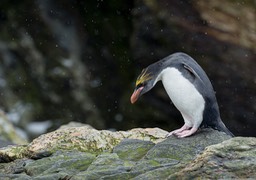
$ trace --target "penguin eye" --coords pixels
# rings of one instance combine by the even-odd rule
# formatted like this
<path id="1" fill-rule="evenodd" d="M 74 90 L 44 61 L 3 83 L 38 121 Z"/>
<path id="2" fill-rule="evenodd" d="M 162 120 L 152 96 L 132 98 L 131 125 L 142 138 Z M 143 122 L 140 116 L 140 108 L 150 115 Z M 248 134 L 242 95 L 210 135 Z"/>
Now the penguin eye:
<path id="1" fill-rule="evenodd" d="M 137 85 L 136 88 L 141 88 L 139 87 L 145 86 L 145 83 L 141 83 Z"/>

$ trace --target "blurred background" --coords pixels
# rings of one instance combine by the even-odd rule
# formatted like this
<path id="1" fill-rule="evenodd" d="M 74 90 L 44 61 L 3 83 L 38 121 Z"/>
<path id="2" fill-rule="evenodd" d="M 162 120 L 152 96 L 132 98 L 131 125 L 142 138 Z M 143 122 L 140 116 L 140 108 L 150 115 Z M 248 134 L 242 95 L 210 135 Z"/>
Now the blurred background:
<path id="1" fill-rule="evenodd" d="M 149 93 L 145 94 L 135 105 L 130 105 L 130 97 L 133 91 L 136 78 L 142 69 L 152 63 L 159 60 L 172 53 L 182 51 L 192 56 L 204 69 L 212 81 L 220 108 L 222 118 L 227 127 L 236 135 L 243 136 L 256 136 L 256 19 L 256 0 L 225 0 L 122 0 L 30 0 L 1 0 L 0 5 L 0 133 L 1 139 L 19 143 L 25 138 L 29 141 L 43 133 L 57 129 L 61 125 L 74 121 L 89 124 L 98 129 L 123 130 L 139 127 L 159 127 L 169 131 L 179 127 L 184 124 L 182 118 L 169 99 L 160 83 Z M 14 141 L 12 137 L 19 138 Z"/>

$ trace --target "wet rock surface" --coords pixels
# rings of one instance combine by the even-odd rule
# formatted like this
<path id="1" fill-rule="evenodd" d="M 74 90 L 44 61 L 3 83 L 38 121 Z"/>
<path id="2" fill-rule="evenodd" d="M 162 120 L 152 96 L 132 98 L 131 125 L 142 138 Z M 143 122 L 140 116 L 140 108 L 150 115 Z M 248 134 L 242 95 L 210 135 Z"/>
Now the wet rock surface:
<path id="1" fill-rule="evenodd" d="M 208 179 L 214 178 L 215 179 L 243 179 L 248 178 L 255 179 L 256 177 L 256 138 L 251 138 L 237 137 L 232 139 L 231 139 L 218 144 L 207 147 L 205 151 L 194 160 L 186 165 L 186 167 L 180 171 L 169 177 L 171 179 L 175 179 L 179 177 L 186 177 L 191 178 L 202 177 Z"/>
<path id="2" fill-rule="evenodd" d="M 105 179 L 172 179 L 183 178 L 187 179 L 194 178 L 255 178 L 255 165 L 256 167 L 255 154 L 256 138 L 237 137 L 233 138 L 221 132 L 210 129 L 202 129 L 194 135 L 188 138 L 180 139 L 174 137 L 164 138 L 167 132 L 157 128 L 153 129 L 138 129 L 120 132 L 113 132 L 99 131 L 87 126 L 81 126 L 76 129 L 76 133 L 73 131 L 75 127 L 65 127 L 48 134 L 43 135 L 35 140 L 27 146 L 18 146 L 22 151 L 13 151 L 14 145 L 0 149 L 0 178 L 5 179 Z M 57 137 L 54 133 L 60 134 L 61 130 L 66 136 Z M 97 146 L 91 146 L 89 139 L 99 145 Z M 40 148 L 32 148 L 37 144 L 41 144 Z M 81 148 L 74 148 L 75 144 Z M 88 136 L 89 131 L 92 135 Z M 80 141 L 85 143 L 81 145 Z M 48 143 L 48 146 L 43 145 Z"/>

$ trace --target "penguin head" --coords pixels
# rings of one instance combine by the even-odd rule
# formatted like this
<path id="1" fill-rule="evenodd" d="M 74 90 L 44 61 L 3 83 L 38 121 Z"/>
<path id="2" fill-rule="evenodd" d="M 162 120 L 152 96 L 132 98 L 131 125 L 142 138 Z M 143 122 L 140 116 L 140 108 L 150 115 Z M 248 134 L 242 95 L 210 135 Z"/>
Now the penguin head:
<path id="1" fill-rule="evenodd" d="M 141 96 L 153 88 L 156 82 L 156 73 L 154 71 L 156 70 L 150 66 L 142 70 L 141 74 L 138 77 L 136 81 L 135 89 L 130 99 L 132 104 L 136 102 L 140 96 Z"/>
<path id="2" fill-rule="evenodd" d="M 174 68 L 179 71 L 181 76 L 182 76 L 188 80 L 199 90 L 197 91 L 206 91 L 204 90 L 210 91 L 212 89 L 211 84 L 207 77 L 207 76 L 200 66 L 189 56 L 184 53 L 175 53 L 166 57 L 161 60 L 150 65 L 146 68 L 142 70 L 141 74 L 137 77 L 135 89 L 130 99 L 131 103 L 135 103 L 138 99 L 141 96 L 153 88 L 154 86 L 161 78 L 162 77 L 158 75 L 164 74 L 163 73 L 166 68 Z M 209 94 L 209 92 L 205 93 Z M 207 88 L 204 87 L 207 86 Z"/>

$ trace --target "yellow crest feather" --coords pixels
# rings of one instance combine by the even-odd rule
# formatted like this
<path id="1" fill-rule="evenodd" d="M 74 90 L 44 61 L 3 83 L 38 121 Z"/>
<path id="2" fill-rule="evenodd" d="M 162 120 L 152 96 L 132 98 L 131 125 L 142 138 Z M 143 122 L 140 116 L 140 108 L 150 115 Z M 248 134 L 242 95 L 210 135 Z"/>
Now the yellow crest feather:
<path id="1" fill-rule="evenodd" d="M 136 85 L 137 87 L 140 83 L 141 84 L 146 81 L 150 80 L 152 77 L 150 74 L 151 73 L 147 73 L 147 69 L 143 69 L 141 73 L 137 79 L 136 81 Z"/>

